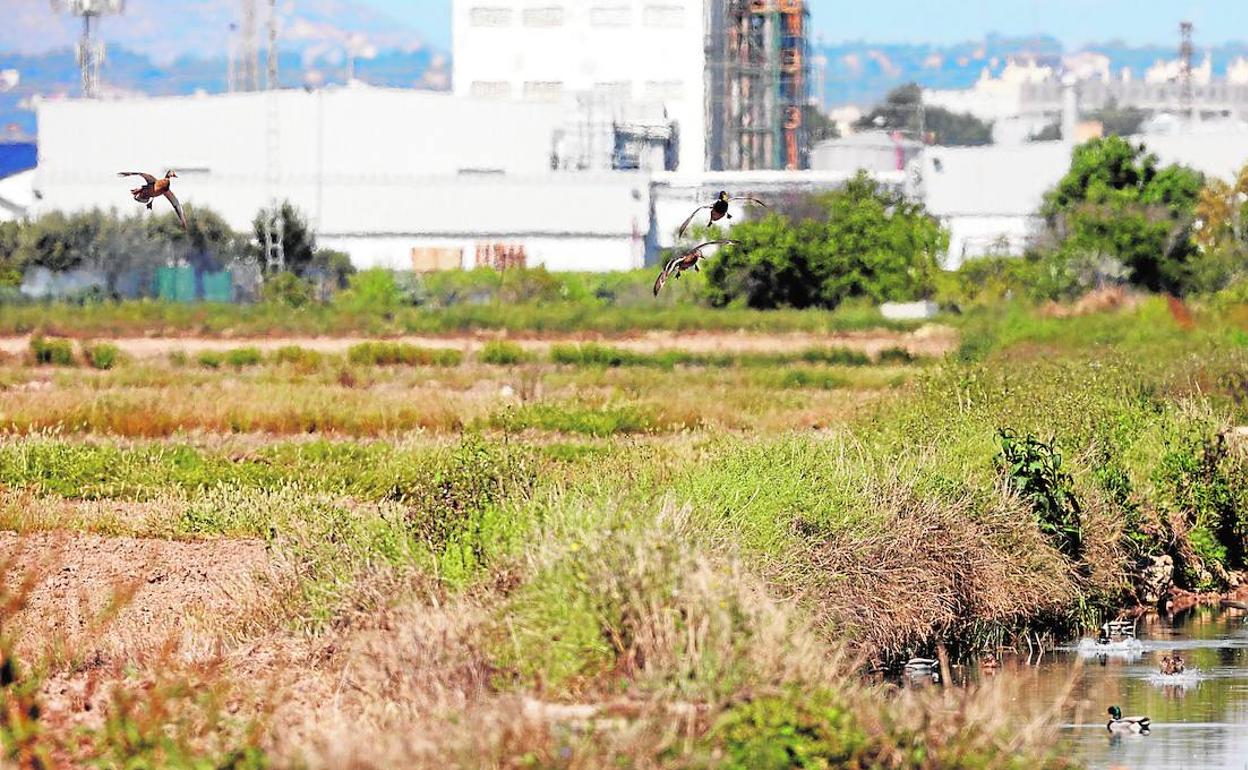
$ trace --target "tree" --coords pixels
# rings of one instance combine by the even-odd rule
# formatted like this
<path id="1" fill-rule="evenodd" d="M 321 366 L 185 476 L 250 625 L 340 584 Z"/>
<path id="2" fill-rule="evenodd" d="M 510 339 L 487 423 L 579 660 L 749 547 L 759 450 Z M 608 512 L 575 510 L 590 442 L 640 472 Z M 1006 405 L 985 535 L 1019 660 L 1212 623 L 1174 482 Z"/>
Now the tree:
<path id="1" fill-rule="evenodd" d="M 947 235 L 921 206 L 889 192 L 862 171 L 841 190 L 815 197 L 824 217 L 796 222 L 777 214 L 733 227 L 732 237 L 742 245 L 723 249 L 708 265 L 710 301 L 717 306 L 740 302 L 754 308 L 797 307 L 835 307 L 849 298 L 862 297 L 875 301 L 910 300 L 928 295 L 934 288 L 938 254 L 948 245 Z"/>
<path id="2" fill-rule="evenodd" d="M 1077 253 L 1114 256 L 1129 269 L 1131 282 L 1148 289 L 1181 292 L 1186 289 L 1187 276 L 1195 249 L 1192 237 L 1193 212 L 1204 181 L 1201 173 L 1175 165 L 1159 169 L 1157 157 L 1117 136 L 1091 140 L 1075 148 L 1070 170 L 1046 196 L 1041 212 L 1061 244 L 1059 250 L 1067 256 Z"/>
<path id="3" fill-rule="evenodd" d="M 885 101 L 859 120 L 856 126 L 862 129 L 882 128 L 907 130 L 916 133 L 925 131 L 934 138 L 936 144 L 955 146 L 976 146 L 992 144 L 992 126 L 972 115 L 955 113 L 943 108 L 930 106 L 922 108 L 922 89 L 915 83 L 910 83 L 894 89 L 886 96 Z M 924 115 L 921 121 L 920 112 Z"/>
<path id="4" fill-rule="evenodd" d="M 1205 252 L 1226 249 L 1237 251 L 1248 251 L 1248 164 L 1244 165 L 1233 185 L 1216 178 L 1210 179 L 1200 193 L 1195 210 L 1196 222 L 1196 241 Z"/>
<path id="5" fill-rule="evenodd" d="M 286 270 L 302 277 L 313 264 L 316 249 L 315 236 L 301 212 L 288 201 L 284 201 L 278 208 L 278 214 L 282 227 L 282 242 Z M 263 251 L 265 242 L 266 222 L 269 210 L 261 210 L 253 220 L 253 230 L 260 263 L 265 264 Z"/>
<path id="6" fill-rule="evenodd" d="M 1101 122 L 1105 135 L 1128 136 L 1138 134 L 1141 126 L 1148 115 L 1147 111 L 1131 106 L 1122 107 L 1114 100 L 1110 100 L 1105 107 L 1089 114 L 1087 118 Z"/>
<path id="7" fill-rule="evenodd" d="M 840 133 L 835 123 L 821 110 L 817 106 L 811 105 L 806 108 L 804 121 L 806 126 L 811 144 L 840 137 Z"/>

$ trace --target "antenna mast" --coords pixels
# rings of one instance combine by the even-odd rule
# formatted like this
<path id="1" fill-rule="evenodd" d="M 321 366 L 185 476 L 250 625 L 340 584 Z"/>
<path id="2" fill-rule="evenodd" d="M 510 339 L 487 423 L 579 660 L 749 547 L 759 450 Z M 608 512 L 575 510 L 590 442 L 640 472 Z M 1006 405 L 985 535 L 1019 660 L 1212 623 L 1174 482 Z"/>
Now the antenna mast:
<path id="1" fill-rule="evenodd" d="M 1189 21 L 1182 21 L 1180 25 L 1181 41 L 1179 53 L 1180 63 L 1180 97 L 1181 111 L 1191 123 L 1194 119 L 1193 74 L 1192 65 L 1194 50 L 1192 39 L 1193 24 Z"/>
<path id="2" fill-rule="evenodd" d="M 97 98 L 99 93 L 100 71 L 105 55 L 105 47 L 102 41 L 96 40 L 93 22 L 97 17 L 120 14 L 124 11 L 125 0 L 52 0 L 53 12 L 62 12 L 81 17 L 83 21 L 82 35 L 77 45 L 77 58 L 81 71 L 82 90 L 84 98 Z"/>
<path id="3" fill-rule="evenodd" d="M 260 89 L 260 72 L 257 24 L 256 0 L 241 0 L 242 9 L 238 60 L 237 65 L 238 71 L 235 77 L 236 89 L 243 91 L 256 91 Z"/>
<path id="4" fill-rule="evenodd" d="M 266 271 L 271 273 L 285 271 L 284 238 L 284 220 L 277 197 L 277 189 L 280 182 L 280 122 L 278 68 L 277 28 L 278 22 L 276 0 L 269 0 L 268 34 L 269 38 L 266 83 L 267 113 L 266 118 L 266 187 L 269 194 L 270 206 L 265 222 L 265 236 L 264 251 Z"/>

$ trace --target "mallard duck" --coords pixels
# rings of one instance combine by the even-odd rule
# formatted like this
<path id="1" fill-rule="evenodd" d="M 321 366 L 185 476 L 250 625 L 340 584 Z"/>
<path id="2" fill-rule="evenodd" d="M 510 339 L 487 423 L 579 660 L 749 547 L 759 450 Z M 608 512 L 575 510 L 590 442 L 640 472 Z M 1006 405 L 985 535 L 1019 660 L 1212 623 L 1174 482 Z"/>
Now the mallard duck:
<path id="1" fill-rule="evenodd" d="M 696 271 L 700 271 L 698 264 L 705 256 L 703 251 L 706 247 L 716 245 L 735 245 L 740 241 L 730 240 L 716 240 L 706 242 L 671 259 L 667 262 L 656 280 L 653 290 L 655 297 L 659 294 L 668 279 L 674 274 L 678 277 L 687 270 L 692 268 Z"/>
<path id="2" fill-rule="evenodd" d="M 171 204 L 183 228 L 187 229 L 187 222 L 180 203 L 172 191 L 170 180 L 178 175 L 172 170 L 168 170 L 163 178 L 157 178 L 145 172 L 119 172 L 118 176 L 122 177 L 133 176 L 141 176 L 145 181 L 145 185 L 131 190 L 131 194 L 136 202 L 144 203 L 148 209 L 152 210 L 152 200 L 157 197 L 164 196 Z"/>
<path id="3" fill-rule="evenodd" d="M 1107 729 L 1112 733 L 1135 733 L 1143 735 L 1150 733 L 1150 718 L 1142 716 L 1122 717 L 1120 708 L 1115 705 L 1107 709 L 1110 719 L 1107 724 Z"/>
<path id="4" fill-rule="evenodd" d="M 730 201 L 747 201 L 767 208 L 766 204 L 756 198 L 745 196 L 731 196 L 725 191 L 720 191 L 714 203 L 700 207 L 694 210 L 681 226 L 678 232 L 678 237 L 683 237 L 690 224 L 700 211 L 710 209 L 710 218 L 707 226 L 726 217 L 731 220 L 732 216 L 728 211 Z"/>
<path id="5" fill-rule="evenodd" d="M 1178 675 L 1183 673 L 1185 669 L 1185 664 L 1179 655 L 1176 653 L 1172 655 L 1163 656 L 1160 663 L 1160 673 L 1163 675 Z"/>

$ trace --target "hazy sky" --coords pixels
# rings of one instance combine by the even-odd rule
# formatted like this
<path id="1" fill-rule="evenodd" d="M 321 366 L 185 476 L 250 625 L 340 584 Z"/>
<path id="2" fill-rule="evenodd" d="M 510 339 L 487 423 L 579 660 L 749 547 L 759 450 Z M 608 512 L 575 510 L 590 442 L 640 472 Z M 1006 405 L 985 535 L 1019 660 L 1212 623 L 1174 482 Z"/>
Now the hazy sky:
<path id="1" fill-rule="evenodd" d="M 1132 44 L 1149 43 L 1169 44 L 1176 41 L 1178 21 L 1186 17 L 1196 24 L 1197 45 L 1222 43 L 1231 40 L 1248 40 L 1248 0 L 886 0 L 882 3 L 859 0 L 811 0 L 813 25 L 827 42 L 861 39 L 888 42 L 952 42 L 981 38 L 992 31 L 1013 36 L 1041 32 L 1055 35 L 1072 47 L 1091 41 L 1120 39 Z M 366 0 L 422 31 L 432 43 L 445 47 L 450 45 L 450 0 Z"/>

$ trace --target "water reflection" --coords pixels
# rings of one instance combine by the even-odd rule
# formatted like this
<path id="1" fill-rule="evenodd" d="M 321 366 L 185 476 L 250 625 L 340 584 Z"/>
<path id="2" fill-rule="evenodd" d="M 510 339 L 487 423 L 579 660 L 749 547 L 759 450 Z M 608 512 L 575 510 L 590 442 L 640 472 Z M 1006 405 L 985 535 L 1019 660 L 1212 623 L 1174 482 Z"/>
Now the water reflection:
<path id="1" fill-rule="evenodd" d="M 1068 744 L 1072 757 L 1091 768 L 1129 768 L 1133 770 L 1248 770 L 1248 629 L 1243 612 L 1199 608 L 1174 619 L 1154 617 L 1140 621 L 1138 648 L 1097 653 L 1075 644 L 1046 654 L 1035 666 L 1018 659 L 1005 659 L 996 679 L 1009 679 L 1019 683 L 1007 707 L 1021 721 L 1070 693 L 1069 704 L 1060 714 L 1062 740 Z M 1106 707 L 1118 704 L 1126 715 L 1150 716 L 1153 728 L 1149 736 L 1111 735 L 1106 728 Z M 1187 668 L 1181 675 L 1161 676 L 1158 669 L 1163 655 L 1179 654 Z M 953 680 L 963 682 L 985 677 L 975 666 L 955 670 Z"/>

